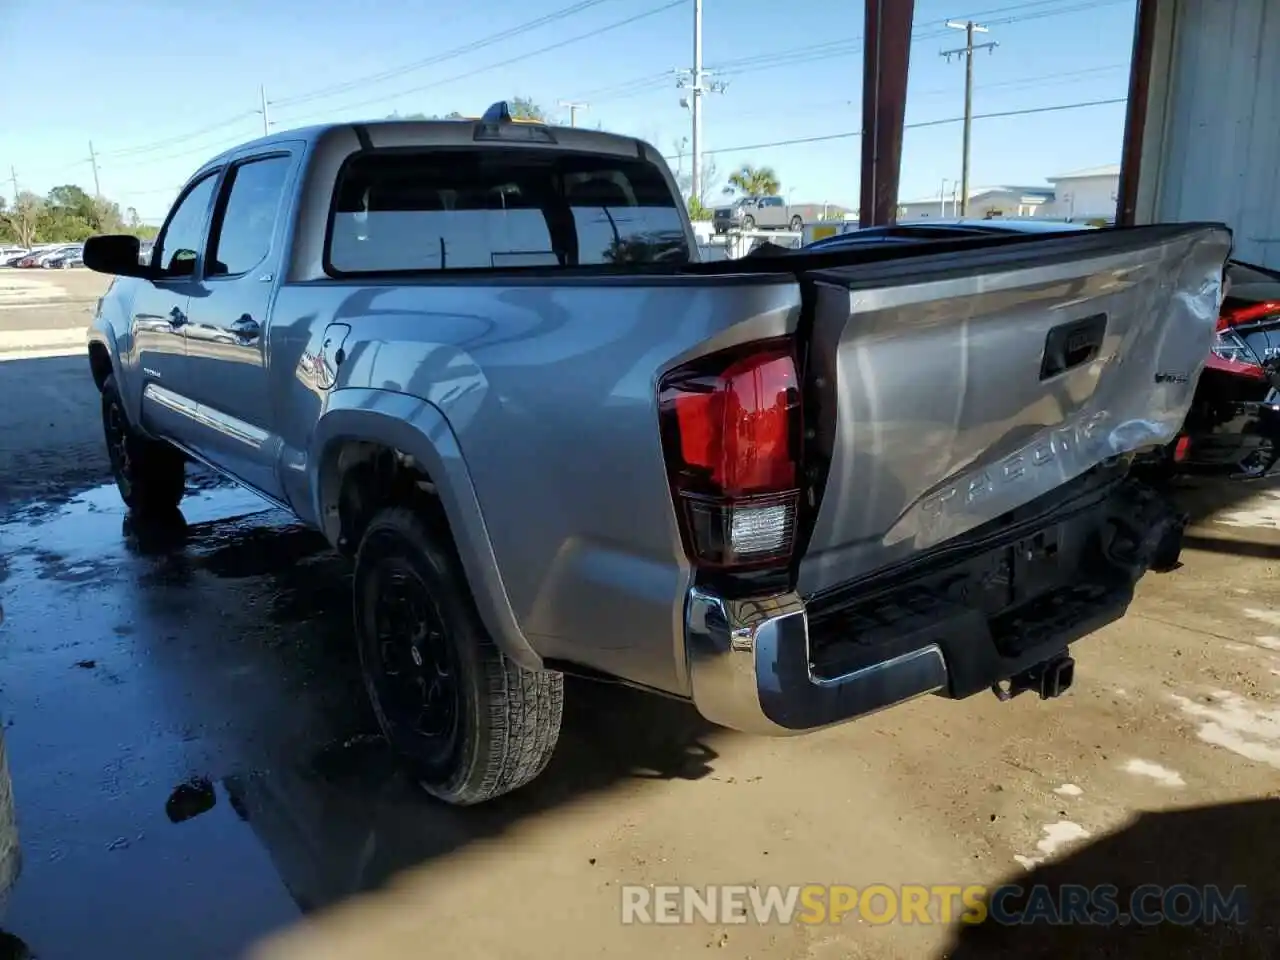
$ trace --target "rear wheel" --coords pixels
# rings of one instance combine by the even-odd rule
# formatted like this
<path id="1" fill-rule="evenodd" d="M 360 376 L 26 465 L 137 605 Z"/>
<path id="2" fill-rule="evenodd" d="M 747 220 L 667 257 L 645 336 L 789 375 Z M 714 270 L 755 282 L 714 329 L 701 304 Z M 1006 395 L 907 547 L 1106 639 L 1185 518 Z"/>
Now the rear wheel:
<path id="1" fill-rule="evenodd" d="M 454 554 L 418 513 L 406 507 L 391 507 L 377 514 L 365 532 L 356 559 L 354 582 L 355 625 L 364 679 L 378 721 L 391 746 L 405 759 L 427 792 L 454 805 L 475 805 L 516 789 L 533 780 L 548 764 L 558 738 L 563 706 L 563 674 L 525 670 L 506 658 L 484 629 Z"/>
<path id="2" fill-rule="evenodd" d="M 112 472 L 122 498 L 131 510 L 140 514 L 160 515 L 174 512 L 184 493 L 185 481 L 185 459 L 181 452 L 168 443 L 143 436 L 129 423 L 114 376 L 108 376 L 103 386 L 101 399 L 104 430 Z"/>
<path id="3" fill-rule="evenodd" d="M 791 231 L 798 231 L 802 229 L 803 225 L 803 219 L 798 215 L 791 217 L 790 225 Z"/>

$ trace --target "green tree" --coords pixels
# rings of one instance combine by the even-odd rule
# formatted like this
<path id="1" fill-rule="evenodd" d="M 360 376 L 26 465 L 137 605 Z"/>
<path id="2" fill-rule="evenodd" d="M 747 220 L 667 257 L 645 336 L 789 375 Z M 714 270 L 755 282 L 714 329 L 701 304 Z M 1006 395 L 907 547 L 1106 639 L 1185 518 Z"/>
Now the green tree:
<path id="1" fill-rule="evenodd" d="M 531 120 L 545 123 L 548 122 L 548 112 L 529 98 L 517 96 L 507 102 L 512 118 L 517 119 Z"/>
<path id="2" fill-rule="evenodd" d="M 38 229 L 44 213 L 45 200 L 32 192 L 22 192 L 18 197 L 12 209 L 6 208 L 0 213 L 5 225 L 18 244 L 24 247 L 30 247 L 38 241 Z"/>
<path id="3" fill-rule="evenodd" d="M 742 196 L 777 196 L 780 192 L 780 181 L 775 171 L 770 167 L 755 167 L 749 164 L 744 164 L 730 175 L 724 192 L 728 194 L 737 193 Z"/>
<path id="4" fill-rule="evenodd" d="M 704 221 L 711 220 L 713 216 L 712 209 L 703 204 L 697 197 L 690 197 L 687 202 L 690 219 L 696 221 Z"/>

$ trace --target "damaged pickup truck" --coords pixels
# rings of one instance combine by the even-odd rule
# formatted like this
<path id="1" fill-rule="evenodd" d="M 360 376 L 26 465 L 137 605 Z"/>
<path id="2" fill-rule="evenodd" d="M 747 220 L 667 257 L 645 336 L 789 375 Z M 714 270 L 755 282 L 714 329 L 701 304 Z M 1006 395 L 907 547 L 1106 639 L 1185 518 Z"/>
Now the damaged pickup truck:
<path id="1" fill-rule="evenodd" d="M 1128 475 L 1133 455 L 1168 444 L 1182 424 L 1214 336 L 1231 233 L 1219 225 L 1165 225 L 1054 236 L 1016 235 L 702 264 L 673 175 L 652 145 L 622 136 L 513 121 L 500 103 L 477 121 L 348 123 L 275 134 L 213 158 L 184 187 L 144 265 L 133 237 L 96 237 L 85 243 L 85 265 L 117 276 L 91 325 L 88 349 L 118 488 L 132 511 L 161 515 L 179 505 L 187 460 L 202 461 L 312 524 L 354 561 L 354 628 L 369 694 L 386 735 L 431 793 L 456 805 L 483 801 L 526 784 L 546 766 L 559 736 L 565 673 L 628 683 L 690 701 L 714 723 L 771 736 L 817 730 L 929 692 L 959 698 L 987 690 L 1055 696 L 1072 684 L 1070 644 L 1124 613 L 1140 576 L 1176 562 L 1183 522 L 1169 502 Z"/>

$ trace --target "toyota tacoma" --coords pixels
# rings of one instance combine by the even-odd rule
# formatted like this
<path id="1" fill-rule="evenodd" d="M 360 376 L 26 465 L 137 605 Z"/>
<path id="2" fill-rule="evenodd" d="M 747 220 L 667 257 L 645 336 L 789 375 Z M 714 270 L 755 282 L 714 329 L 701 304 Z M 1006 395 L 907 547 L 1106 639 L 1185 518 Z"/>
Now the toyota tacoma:
<path id="1" fill-rule="evenodd" d="M 929 692 L 960 699 L 984 690 L 1057 696 L 1072 683 L 1070 644 L 1123 614 L 1143 573 L 1175 563 L 1184 520 L 1160 494 L 1129 475 L 1133 456 L 1168 444 L 1182 424 L 1214 337 L 1231 234 L 1219 224 L 1176 224 L 1047 236 L 1012 235 L 702 263 L 675 179 L 655 148 L 631 137 L 517 121 L 498 103 L 477 120 L 341 123 L 271 135 L 212 158 L 184 186 L 144 263 L 135 237 L 98 236 L 84 244 L 85 265 L 116 277 L 90 326 L 88 350 L 115 480 L 130 510 L 160 518 L 177 510 L 189 460 L 203 462 L 313 525 L 353 561 L 354 631 L 368 692 L 385 734 L 431 794 L 457 805 L 481 802 L 526 784 L 547 765 L 560 731 L 565 673 L 618 681 L 691 701 L 710 722 L 774 736 L 817 730 Z"/>

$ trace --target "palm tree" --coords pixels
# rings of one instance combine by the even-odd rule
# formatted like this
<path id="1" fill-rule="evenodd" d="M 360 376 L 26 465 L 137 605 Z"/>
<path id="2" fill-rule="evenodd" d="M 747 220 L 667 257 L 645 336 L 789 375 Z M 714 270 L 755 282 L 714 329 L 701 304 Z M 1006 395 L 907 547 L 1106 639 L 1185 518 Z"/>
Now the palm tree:
<path id="1" fill-rule="evenodd" d="M 749 164 L 745 164 L 728 177 L 728 184 L 725 189 L 726 194 L 736 192 L 744 196 L 777 196 L 780 191 L 780 181 L 775 171 L 770 167 L 754 167 Z"/>

